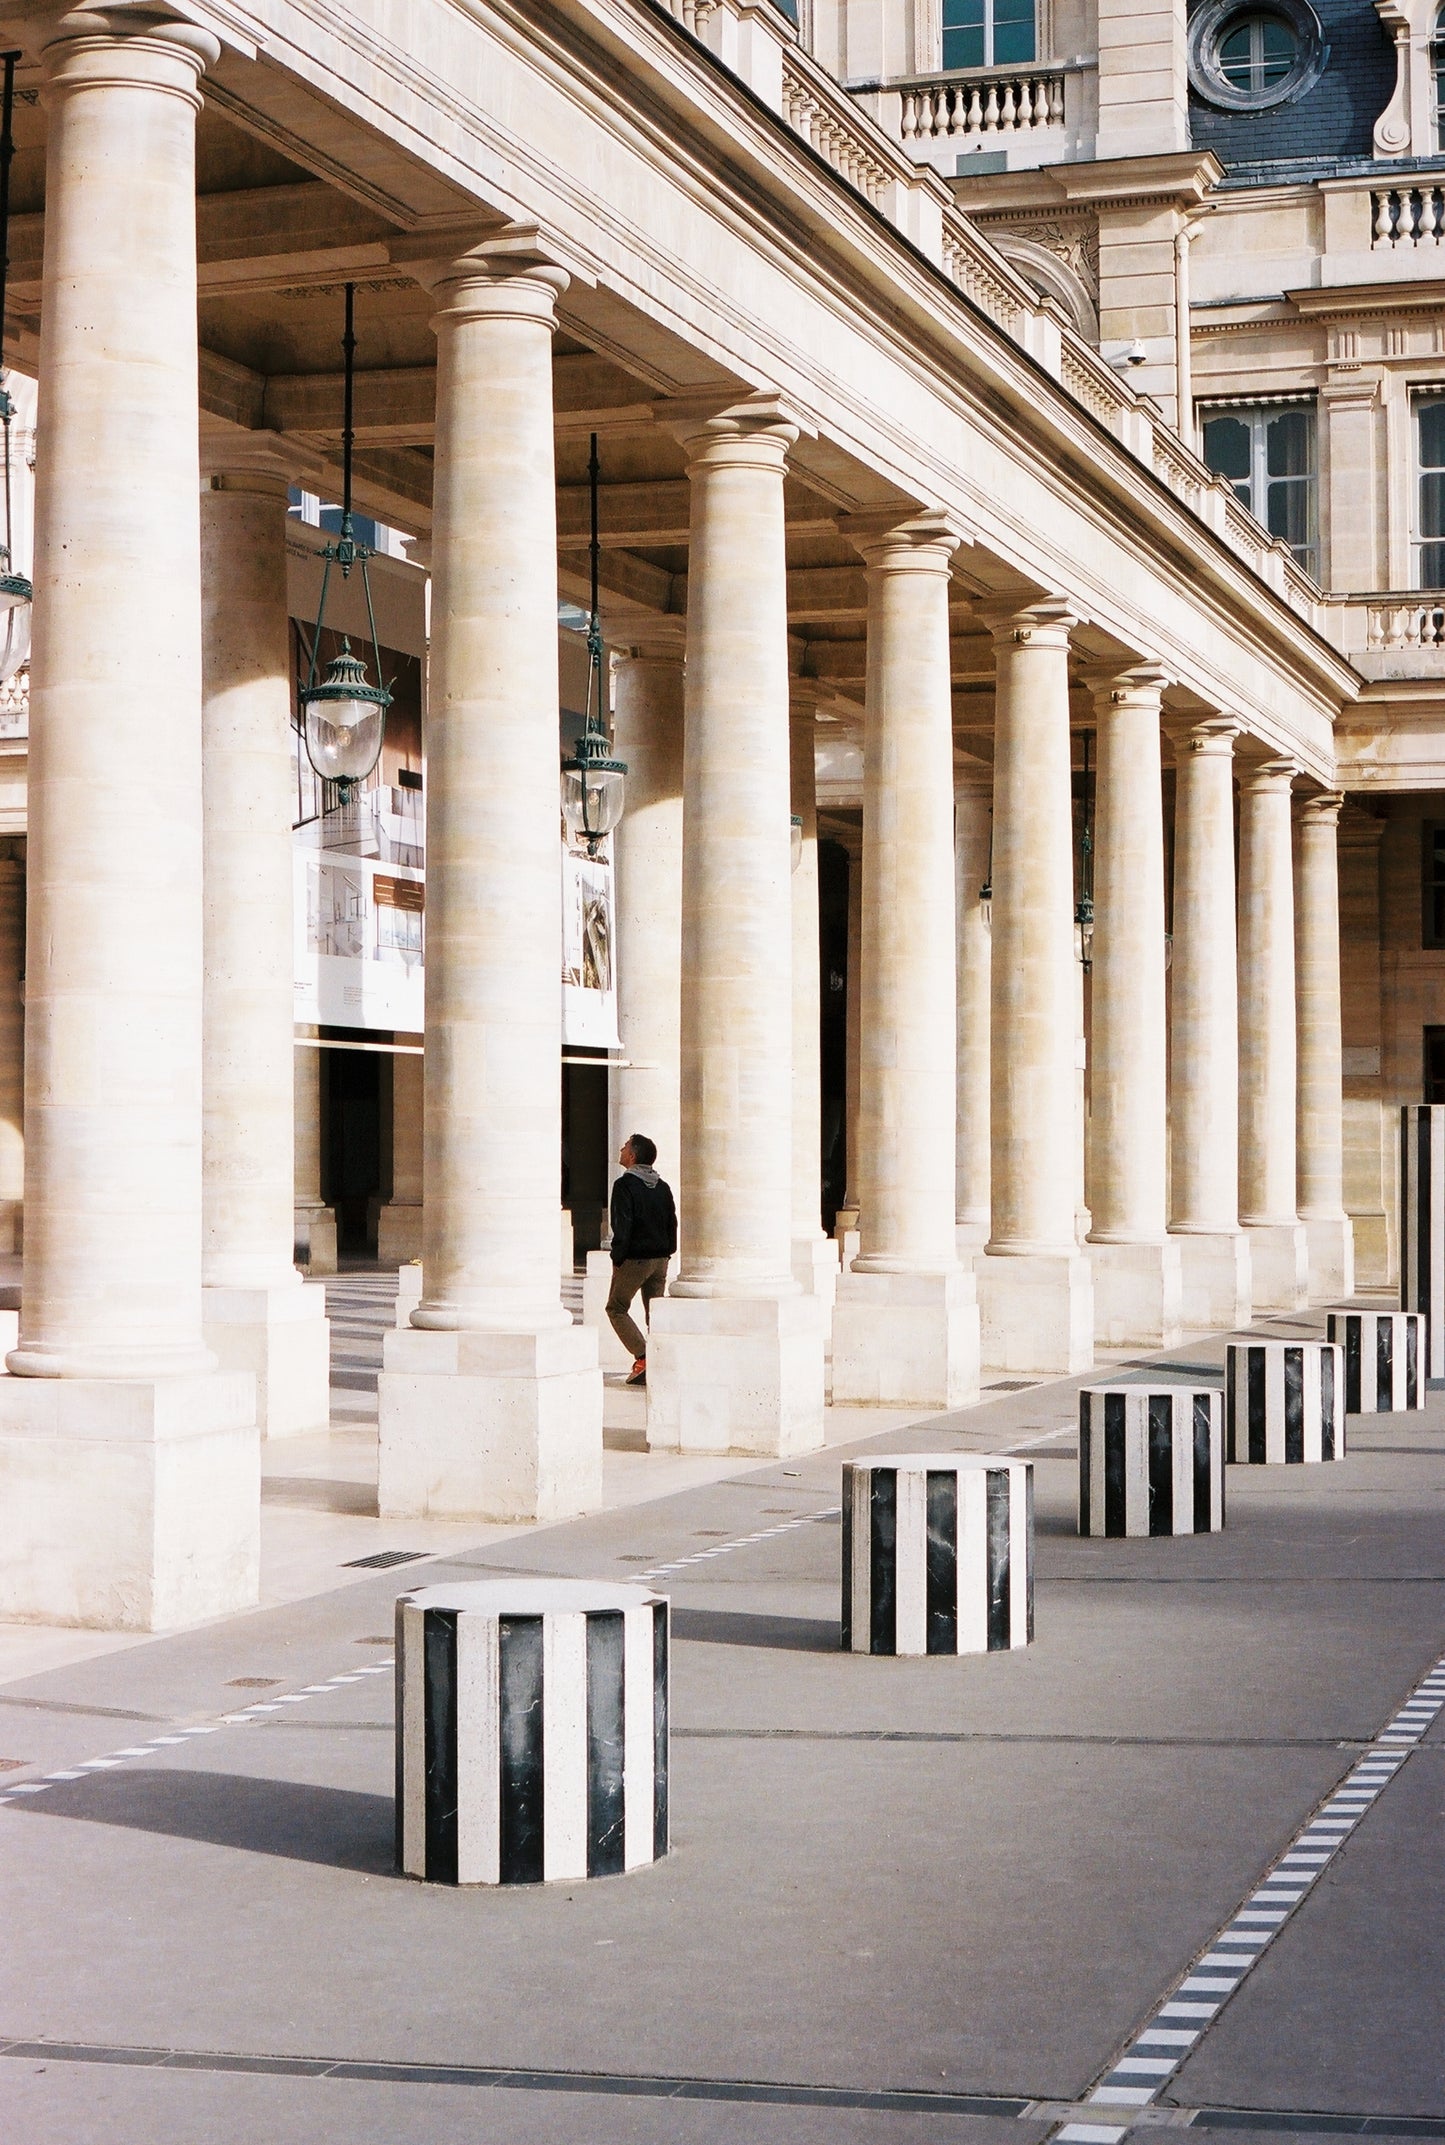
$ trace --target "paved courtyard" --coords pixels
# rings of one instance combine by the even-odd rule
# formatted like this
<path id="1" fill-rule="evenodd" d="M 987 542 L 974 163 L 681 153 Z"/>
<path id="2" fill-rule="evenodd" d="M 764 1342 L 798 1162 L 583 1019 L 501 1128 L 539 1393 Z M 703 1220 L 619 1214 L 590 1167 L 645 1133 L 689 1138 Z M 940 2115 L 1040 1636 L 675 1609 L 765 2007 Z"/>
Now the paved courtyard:
<path id="1" fill-rule="evenodd" d="M 327 1454 L 271 1449 L 269 1605 L 195 1633 L 98 1650 L 81 1640 L 34 1673 L 13 1630 L 0 1646 L 0 2137 L 9 2145 L 118 2141 L 378 2141 L 378 2145 L 1029 2144 L 1073 2122 L 1102 2143 L 1131 2119 L 1089 2099 L 1111 2074 L 1158 2095 L 1132 2119 L 1264 2139 L 1363 2132 L 1445 2139 L 1445 1713 L 1411 1695 L 1445 1654 L 1445 1393 L 1420 1415 L 1351 1419 L 1349 1458 L 1331 1468 L 1230 1470 L 1225 1534 L 1157 1543 L 1080 1541 L 1074 1532 L 1076 1381 L 989 1392 L 982 1407 L 929 1425 L 939 1447 L 1028 1452 L 1037 1468 L 1037 1643 L 1025 1653 L 959 1660 L 869 1660 L 838 1652 L 839 1462 L 843 1450 L 917 1449 L 918 1428 L 858 1413 L 832 1430 L 855 1443 L 780 1466 L 688 1466 L 653 1495 L 623 1394 L 611 1393 L 610 1510 L 535 1533 L 379 1529 L 365 1498 L 369 1333 L 386 1317 L 385 1288 L 360 1276 L 334 1290 L 341 1427 Z M 503 1893 L 425 1888 L 392 1872 L 392 1602 L 407 1583 L 519 1571 L 621 1578 L 653 1574 L 674 1601 L 672 1855 L 626 1879 Z M 1219 1366 L 1223 1341 L 1192 1343 L 1167 1361 Z M 427 1557 L 372 1571 L 351 1560 L 388 1549 Z"/>

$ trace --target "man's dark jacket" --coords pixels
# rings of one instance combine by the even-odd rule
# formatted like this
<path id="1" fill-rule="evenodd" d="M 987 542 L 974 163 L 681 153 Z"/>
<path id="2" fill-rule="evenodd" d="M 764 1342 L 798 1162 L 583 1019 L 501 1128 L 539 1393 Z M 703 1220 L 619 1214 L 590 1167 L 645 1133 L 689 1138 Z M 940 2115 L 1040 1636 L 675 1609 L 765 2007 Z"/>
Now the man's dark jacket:
<path id="1" fill-rule="evenodd" d="M 614 1267 L 631 1260 L 670 1258 L 677 1248 L 677 1222 L 673 1195 L 668 1185 L 656 1175 L 651 1185 L 630 1169 L 617 1179 L 611 1192 L 611 1259 Z"/>

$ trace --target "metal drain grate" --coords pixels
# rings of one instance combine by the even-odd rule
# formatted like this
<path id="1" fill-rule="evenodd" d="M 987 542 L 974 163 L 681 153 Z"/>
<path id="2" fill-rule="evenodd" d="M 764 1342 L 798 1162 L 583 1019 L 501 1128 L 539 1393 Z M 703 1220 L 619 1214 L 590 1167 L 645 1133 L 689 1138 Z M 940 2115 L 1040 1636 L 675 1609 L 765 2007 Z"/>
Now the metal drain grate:
<path id="1" fill-rule="evenodd" d="M 345 1562 L 342 1568 L 369 1569 L 383 1570 L 429 1557 L 431 1552 L 412 1552 L 396 1550 L 388 1550 Z"/>
<path id="2" fill-rule="evenodd" d="M 1039 1381 L 1030 1380 L 1005 1380 L 989 1384 L 983 1390 L 989 1392 L 1012 1392 L 1030 1389 Z"/>

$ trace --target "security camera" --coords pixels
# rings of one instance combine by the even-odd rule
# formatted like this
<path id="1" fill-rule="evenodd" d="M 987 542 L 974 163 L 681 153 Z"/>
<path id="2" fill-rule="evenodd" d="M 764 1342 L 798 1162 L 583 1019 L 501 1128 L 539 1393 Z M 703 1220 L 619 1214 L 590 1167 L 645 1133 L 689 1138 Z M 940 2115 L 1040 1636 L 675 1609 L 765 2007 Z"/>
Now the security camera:
<path id="1" fill-rule="evenodd" d="M 1123 354 L 1123 362 L 1131 367 L 1137 367 L 1146 363 L 1148 354 L 1142 341 L 1136 338 Z"/>

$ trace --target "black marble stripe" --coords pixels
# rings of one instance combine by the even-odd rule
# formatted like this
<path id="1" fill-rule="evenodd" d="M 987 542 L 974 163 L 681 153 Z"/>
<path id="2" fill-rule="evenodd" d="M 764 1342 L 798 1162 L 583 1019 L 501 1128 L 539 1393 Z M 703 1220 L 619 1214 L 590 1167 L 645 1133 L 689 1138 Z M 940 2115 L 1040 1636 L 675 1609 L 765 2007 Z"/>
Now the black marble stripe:
<path id="1" fill-rule="evenodd" d="M 926 1476 L 927 1542 L 926 1563 L 926 1652 L 931 1655 L 956 1654 L 958 1635 L 958 1477 L 955 1470 L 929 1470 Z"/>
<path id="2" fill-rule="evenodd" d="M 1389 1412 L 1394 1408 L 1393 1325 L 1391 1319 L 1383 1317 L 1376 1319 L 1376 1412 Z"/>
<path id="3" fill-rule="evenodd" d="M 625 1629 L 622 1611 L 597 1611 L 586 1615 L 587 1737 L 587 1875 L 593 1877 L 620 1874 L 625 1868 L 625 1700 L 624 1695 Z"/>
<path id="4" fill-rule="evenodd" d="M 1344 1455 L 1344 1429 L 1342 1421 L 1337 1431 L 1336 1358 L 1332 1349 L 1321 1350 L 1320 1363 L 1321 1410 L 1321 1461 L 1331 1461 Z"/>
<path id="5" fill-rule="evenodd" d="M 1247 1398 L 1247 1448 L 1249 1462 L 1262 1465 L 1267 1459 L 1266 1411 L 1267 1407 L 1267 1359 L 1264 1347 L 1250 1347 L 1246 1352 Z"/>
<path id="6" fill-rule="evenodd" d="M 1081 1393 L 1079 1405 L 1079 1509 L 1078 1530 L 1081 1536 L 1088 1536 L 1091 1530 L 1092 1463 L 1092 1399 L 1087 1393 Z"/>
<path id="7" fill-rule="evenodd" d="M 423 1615 L 423 1646 L 425 1689 L 425 1880 L 455 1884 L 458 1880 L 458 1732 L 456 1676 L 457 1612 L 430 1608 Z"/>
<path id="8" fill-rule="evenodd" d="M 854 1538 L 853 1507 L 857 1477 L 853 1469 L 844 1469 L 841 1526 L 841 1618 L 840 1643 L 843 1650 L 850 1650 L 853 1643 L 853 1619 L 852 1615 Z"/>
<path id="9" fill-rule="evenodd" d="M 1406 1388 L 1405 1405 L 1412 1410 L 1420 1405 L 1420 1392 L 1419 1331 L 1418 1321 L 1412 1316 L 1407 1320 L 1406 1335 Z"/>
<path id="10" fill-rule="evenodd" d="M 1150 1395 L 1148 1407 L 1148 1529 L 1150 1536 L 1172 1536 L 1174 1524 L 1174 1494 L 1173 1485 L 1174 1451 L 1173 1402 L 1169 1394 Z"/>
<path id="11" fill-rule="evenodd" d="M 1029 1643 L 1033 1642 L 1035 1634 L 1034 1573 L 1035 1490 L 1033 1466 L 1029 1465 L 1025 1470 L 1025 1527 L 1024 1548 L 1026 1599 L 1026 1638 Z"/>
<path id="12" fill-rule="evenodd" d="M 874 1467 L 870 1473 L 870 1653 L 890 1656 L 896 1653 L 896 1601 L 895 1578 L 897 1521 L 897 1469 Z"/>
<path id="13" fill-rule="evenodd" d="M 1362 1319 L 1357 1315 L 1347 1315 L 1344 1321 L 1345 1329 L 1345 1403 L 1348 1412 L 1359 1413 L 1361 1408 Z"/>
<path id="14" fill-rule="evenodd" d="M 541 1882 L 544 1877 L 543 1619 L 535 1616 L 499 1619 L 500 1747 L 500 1880 L 503 1884 Z"/>
<path id="15" fill-rule="evenodd" d="M 661 1600 L 653 1608 L 653 1729 L 654 1739 L 653 1762 L 653 1846 L 654 1858 L 659 1859 L 669 1851 L 669 1660 L 670 1650 L 669 1603 Z"/>
<path id="16" fill-rule="evenodd" d="M 987 1650 L 1008 1650 L 1011 1643 L 1010 1494 L 1010 1478 L 1007 1469 L 988 1469 L 986 1473 L 986 1516 L 988 1603 Z"/>
<path id="17" fill-rule="evenodd" d="M 1110 1393 L 1104 1396 L 1104 1532 L 1106 1537 L 1122 1537 L 1126 1532 L 1126 1400 L 1124 1394 Z"/>
<path id="18" fill-rule="evenodd" d="M 1284 1457 L 1287 1464 L 1303 1463 L 1305 1457 L 1304 1352 L 1302 1348 L 1289 1346 L 1284 1349 Z"/>
<path id="19" fill-rule="evenodd" d="M 1210 1396 L 1206 1393 L 1196 1393 L 1193 1398 L 1192 1496 L 1193 1500 L 1193 1527 L 1196 1534 L 1213 1530 L 1213 1483 Z"/>

